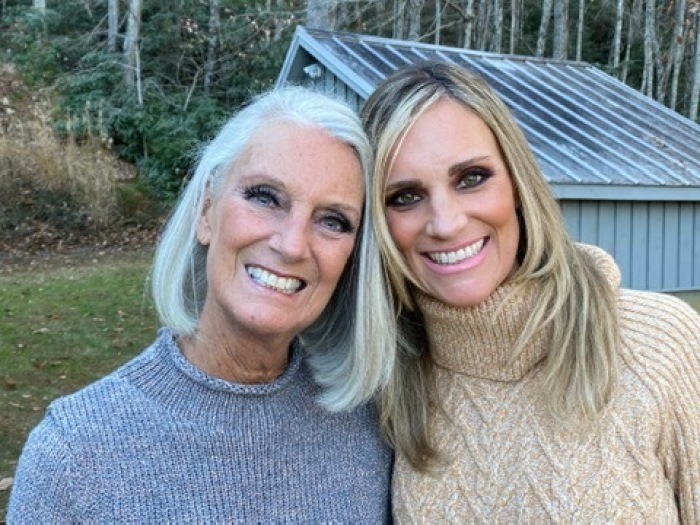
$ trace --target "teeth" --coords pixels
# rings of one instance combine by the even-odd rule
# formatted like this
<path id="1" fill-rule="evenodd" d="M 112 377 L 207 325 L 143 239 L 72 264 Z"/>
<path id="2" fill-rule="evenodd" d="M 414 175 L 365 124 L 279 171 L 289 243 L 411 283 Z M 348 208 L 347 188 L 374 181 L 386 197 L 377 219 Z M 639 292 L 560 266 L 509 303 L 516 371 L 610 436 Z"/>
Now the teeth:
<path id="1" fill-rule="evenodd" d="M 440 264 L 454 264 L 474 256 L 479 253 L 482 248 L 484 243 L 484 238 L 471 245 L 452 252 L 433 252 L 427 254 L 430 259 Z"/>
<path id="2" fill-rule="evenodd" d="M 303 284 L 301 280 L 293 278 L 288 278 L 280 277 L 272 273 L 257 267 L 246 267 L 247 273 L 254 281 L 262 286 L 287 294 L 292 294 L 299 290 Z"/>

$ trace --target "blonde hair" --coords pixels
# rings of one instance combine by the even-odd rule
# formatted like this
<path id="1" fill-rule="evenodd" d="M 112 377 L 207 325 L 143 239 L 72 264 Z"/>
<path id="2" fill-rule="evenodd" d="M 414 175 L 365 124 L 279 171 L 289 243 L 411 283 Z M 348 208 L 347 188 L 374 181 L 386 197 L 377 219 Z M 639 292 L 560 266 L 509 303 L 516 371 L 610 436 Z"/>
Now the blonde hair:
<path id="1" fill-rule="evenodd" d="M 202 151 L 195 170 L 168 221 L 158 245 L 151 274 L 153 298 L 161 323 L 179 335 L 192 335 L 196 329 L 208 286 L 206 274 L 207 250 L 196 239 L 196 224 L 202 212 L 207 192 L 219 192 L 221 179 L 235 164 L 254 132 L 267 122 L 274 121 L 292 122 L 302 127 L 317 128 L 343 143 L 356 154 L 361 166 L 365 190 L 365 201 L 362 222 L 353 251 L 331 299 L 319 318 L 298 336 L 309 353 L 309 362 L 318 383 L 325 387 L 319 399 L 330 410 L 348 410 L 368 400 L 389 380 L 395 356 L 394 334 L 386 285 L 381 276 L 381 265 L 376 239 L 369 216 L 372 209 L 369 193 L 371 188 L 372 151 L 357 114 L 345 103 L 309 89 L 298 87 L 277 89 L 260 95 L 227 122 L 212 141 Z"/>
<path id="2" fill-rule="evenodd" d="M 558 204 L 540 170 L 522 131 L 503 102 L 482 78 L 454 64 L 431 62 L 399 70 L 380 85 L 363 106 L 362 119 L 376 150 L 372 197 L 375 210 L 384 210 L 384 192 L 387 178 L 403 137 L 423 112 L 441 99 L 448 98 L 460 104 L 481 119 L 494 134 L 511 177 L 520 205 L 518 212 L 521 232 L 518 253 L 519 267 L 510 279 L 516 293 L 527 283 L 537 281 L 537 297 L 534 308 L 514 350 L 514 359 L 539 330 L 551 324 L 553 336 L 543 372 L 543 387 L 551 414 L 558 423 L 571 428 L 581 421 L 584 427 L 594 424 L 609 398 L 617 377 L 616 349 L 619 337 L 615 303 L 616 294 L 593 263 L 577 250 L 567 232 Z M 434 385 L 431 379 L 432 367 L 424 329 L 417 328 L 422 321 L 413 304 L 412 293 L 418 283 L 391 239 L 385 213 L 376 213 L 373 218 L 380 246 L 386 279 L 390 282 L 399 328 L 398 338 L 399 360 L 390 384 L 383 392 L 381 402 L 382 427 L 392 445 L 418 470 L 427 470 L 441 455 L 429 443 L 427 427 L 429 403 L 434 402 Z"/>

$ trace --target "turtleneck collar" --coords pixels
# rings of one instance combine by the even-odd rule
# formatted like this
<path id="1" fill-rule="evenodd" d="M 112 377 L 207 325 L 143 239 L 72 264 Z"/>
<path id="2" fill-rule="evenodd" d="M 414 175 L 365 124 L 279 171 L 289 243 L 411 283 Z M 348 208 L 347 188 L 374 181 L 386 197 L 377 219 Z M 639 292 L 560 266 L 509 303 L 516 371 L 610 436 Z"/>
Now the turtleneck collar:
<path id="1" fill-rule="evenodd" d="M 474 307 L 462 308 L 452 307 L 419 292 L 416 295 L 416 301 L 424 317 L 428 333 L 431 356 L 438 366 L 461 374 L 500 381 L 515 381 L 521 378 L 546 356 L 550 331 L 538 334 L 513 361 L 513 353 L 516 342 L 527 321 L 535 295 L 533 287 L 527 287 L 517 295 L 513 295 L 514 285 L 506 283 L 500 287 L 482 303 Z"/>
<path id="2" fill-rule="evenodd" d="M 483 302 L 477 306 L 465 308 L 451 307 L 420 292 L 416 292 L 416 301 L 424 317 L 429 339 L 431 356 L 438 366 L 465 375 L 500 381 L 516 381 L 522 378 L 547 356 L 551 338 L 551 325 L 537 333 L 518 356 L 513 355 L 516 342 L 525 326 L 537 297 L 537 283 L 527 283 L 516 290 L 516 285 L 508 282 L 500 286 Z M 620 276 L 619 271 L 612 258 L 597 247 L 577 244 L 577 248 L 594 261 L 611 286 L 619 286 Z"/>

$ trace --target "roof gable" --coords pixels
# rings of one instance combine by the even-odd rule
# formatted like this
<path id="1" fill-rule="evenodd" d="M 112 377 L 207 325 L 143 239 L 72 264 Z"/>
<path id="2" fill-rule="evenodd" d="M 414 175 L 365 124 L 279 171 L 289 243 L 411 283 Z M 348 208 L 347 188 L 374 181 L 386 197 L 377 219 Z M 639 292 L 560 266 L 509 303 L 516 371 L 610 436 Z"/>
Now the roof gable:
<path id="1" fill-rule="evenodd" d="M 309 79 L 302 69 L 316 62 L 332 72 L 364 101 L 384 78 L 400 67 L 430 59 L 450 61 L 471 69 L 485 77 L 507 104 L 524 130 L 546 177 L 559 196 L 597 199 L 621 198 L 659 200 L 700 200 L 700 125 L 661 105 L 593 66 L 585 63 L 498 54 L 355 34 L 314 30 L 298 27 L 277 83 L 305 83 Z"/>

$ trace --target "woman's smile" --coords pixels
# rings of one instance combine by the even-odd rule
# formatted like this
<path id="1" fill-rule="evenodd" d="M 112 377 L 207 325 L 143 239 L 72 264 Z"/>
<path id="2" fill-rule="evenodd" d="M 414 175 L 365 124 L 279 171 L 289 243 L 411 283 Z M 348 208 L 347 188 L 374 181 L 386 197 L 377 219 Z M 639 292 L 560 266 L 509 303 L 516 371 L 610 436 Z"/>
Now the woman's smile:
<path id="1" fill-rule="evenodd" d="M 472 258 L 482 251 L 485 241 L 484 237 L 478 241 L 465 247 L 452 251 L 446 251 L 426 252 L 426 256 L 432 261 L 441 265 L 451 265 L 462 262 L 466 259 Z"/>
<path id="2" fill-rule="evenodd" d="M 246 265 L 246 271 L 254 283 L 269 289 L 288 295 L 293 294 L 303 289 L 306 285 L 304 281 L 300 279 L 292 277 L 285 277 L 257 266 L 251 265 Z"/>

